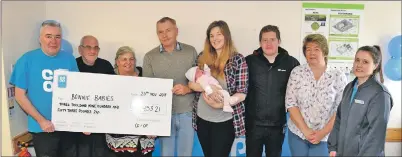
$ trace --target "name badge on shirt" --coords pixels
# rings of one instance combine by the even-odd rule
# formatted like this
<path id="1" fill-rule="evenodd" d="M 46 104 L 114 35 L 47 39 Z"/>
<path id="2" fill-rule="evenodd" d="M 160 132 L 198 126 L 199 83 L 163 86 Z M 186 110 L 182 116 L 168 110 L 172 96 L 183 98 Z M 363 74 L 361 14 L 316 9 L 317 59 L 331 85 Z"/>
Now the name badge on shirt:
<path id="1" fill-rule="evenodd" d="M 362 100 L 354 99 L 355 101 L 355 103 L 364 105 L 364 101 Z"/>

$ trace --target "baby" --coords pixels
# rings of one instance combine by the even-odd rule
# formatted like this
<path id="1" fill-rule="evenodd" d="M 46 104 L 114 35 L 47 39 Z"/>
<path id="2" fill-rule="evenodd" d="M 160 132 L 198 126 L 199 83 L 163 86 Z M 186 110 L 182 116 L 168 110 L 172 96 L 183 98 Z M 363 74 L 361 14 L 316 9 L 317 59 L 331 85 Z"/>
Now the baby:
<path id="1" fill-rule="evenodd" d="M 223 95 L 224 99 L 223 104 L 224 104 L 223 109 L 224 112 L 233 112 L 231 105 L 234 105 L 238 99 L 238 98 L 234 96 L 230 97 L 228 91 L 222 89 L 222 88 L 217 80 L 212 76 L 211 77 L 210 69 L 205 63 L 204 65 L 204 70 L 202 70 L 197 67 L 193 67 L 188 70 L 185 75 L 189 81 L 199 83 L 207 95 L 209 95 L 213 93 L 213 91 L 210 85 L 214 85 L 221 89 L 221 90 L 218 91 Z"/>

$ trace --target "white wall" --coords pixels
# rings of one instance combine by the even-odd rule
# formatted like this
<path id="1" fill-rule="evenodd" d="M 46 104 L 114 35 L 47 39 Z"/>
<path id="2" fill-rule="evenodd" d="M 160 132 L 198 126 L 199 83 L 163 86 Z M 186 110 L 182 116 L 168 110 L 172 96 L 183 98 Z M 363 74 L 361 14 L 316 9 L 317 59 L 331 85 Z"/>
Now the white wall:
<path id="1" fill-rule="evenodd" d="M 139 60 L 139 65 L 141 65 L 143 55 L 148 51 L 158 45 L 158 40 L 156 34 L 156 21 L 165 16 L 170 16 L 176 19 L 179 29 L 179 40 L 192 45 L 196 47 L 197 51 L 201 51 L 204 42 L 207 26 L 214 20 L 224 19 L 228 23 L 234 38 L 235 44 L 241 53 L 248 54 L 258 46 L 258 34 L 261 27 L 269 23 L 277 24 L 284 30 L 288 27 L 293 28 L 283 31 L 283 43 L 293 54 L 297 54 L 298 46 L 291 43 L 299 43 L 299 38 L 294 38 L 300 36 L 300 29 L 294 26 L 300 25 L 300 12 L 292 12 L 278 16 L 269 16 L 278 14 L 278 8 L 286 7 L 286 10 L 300 10 L 300 3 L 280 2 L 282 3 L 264 2 L 190 2 L 186 2 L 82 2 L 47 2 L 47 18 L 60 20 L 67 28 L 66 38 L 73 43 L 76 52 L 81 37 L 86 34 L 92 34 L 96 36 L 100 39 L 101 52 L 100 56 L 112 61 L 115 53 L 119 46 L 126 45 L 132 46 L 137 52 Z M 282 19 L 297 19 L 295 20 L 284 20 Z M 224 13 L 218 14 L 219 11 Z"/>
<path id="2" fill-rule="evenodd" d="M 303 57 L 300 52 L 301 42 L 301 20 L 302 2 L 275 2 L 271 1 L 259 2 L 214 2 L 210 1 L 192 2 L 188 1 L 178 2 L 52 2 L 48 1 L 46 5 L 46 18 L 58 20 L 64 25 L 65 37 L 74 47 L 74 55 L 78 54 L 77 47 L 82 36 L 90 34 L 99 38 L 101 50 L 100 56 L 114 63 L 113 58 L 118 47 L 125 45 L 131 46 L 136 50 L 138 61 L 137 65 L 142 65 L 142 59 L 145 53 L 159 44 L 156 34 L 156 21 L 165 15 L 176 19 L 179 29 L 179 41 L 194 45 L 198 52 L 202 50 L 207 27 L 213 20 L 225 20 L 229 25 L 236 46 L 241 54 L 248 55 L 258 47 L 258 35 L 261 28 L 269 23 L 279 26 L 281 32 L 282 44 L 295 58 Z M 337 2 L 331 1 L 328 3 L 356 3 L 365 4 L 363 24 L 360 36 L 360 45 L 367 45 L 379 44 L 383 48 L 385 60 L 387 57 L 387 43 L 395 34 L 400 34 L 401 26 L 401 2 Z M 389 128 L 401 128 L 401 82 L 393 82 L 386 78 L 385 84 L 389 89 L 394 99 L 395 105 L 391 113 Z M 386 143 L 386 150 L 387 155 L 401 156 L 401 143 Z"/>
<path id="3" fill-rule="evenodd" d="M 46 5 L 46 18 L 58 20 L 64 25 L 65 38 L 73 44 L 75 56 L 78 54 L 77 46 L 81 37 L 87 34 L 95 35 L 100 41 L 101 52 L 100 57 L 107 59 L 113 63 L 115 53 L 119 46 L 127 45 L 131 46 L 137 51 L 138 65 L 142 65 L 142 58 L 146 52 L 158 45 L 158 40 L 156 34 L 156 21 L 165 15 L 176 19 L 179 29 L 179 40 L 195 46 L 198 52 L 202 50 L 205 38 L 206 29 L 213 20 L 224 20 L 229 24 L 235 43 L 240 53 L 247 55 L 258 47 L 258 37 L 259 31 L 264 25 L 271 24 L 279 26 L 282 39 L 282 45 L 296 58 L 300 58 L 301 36 L 301 2 L 274 2 L 270 1 L 260 2 L 214 2 L 210 1 L 194 2 L 100 2 L 54 2 L 48 1 Z M 367 45 L 379 44 L 384 48 L 393 35 L 400 34 L 401 26 L 401 2 L 344 2 L 365 4 L 363 24 L 361 36 L 361 45 Z M 387 80 L 386 84 L 390 89 L 395 100 L 395 106 L 391 116 L 390 127 L 401 127 L 400 108 L 401 104 L 400 95 L 400 82 L 391 82 Z"/>
<path id="4" fill-rule="evenodd" d="M 99 56 L 114 63 L 113 58 L 118 47 L 125 45 L 131 46 L 137 51 L 138 65 L 142 65 L 142 59 L 145 53 L 159 44 L 157 40 L 155 22 L 163 16 L 170 16 L 177 20 L 179 31 L 179 40 L 192 45 L 196 47 L 197 51 L 202 51 L 207 26 L 214 20 L 224 20 L 229 24 L 236 46 L 241 54 L 248 55 L 258 47 L 258 32 L 264 25 L 271 24 L 278 25 L 281 31 L 282 44 L 294 57 L 299 58 L 301 43 L 301 2 L 275 2 L 271 1 L 259 2 L 214 2 L 210 1 L 192 2 L 188 1 L 184 2 L 102 2 L 60 2 L 10 2 L 3 3 L 3 38 L 5 65 L 6 80 L 8 81 L 10 74 L 10 67 L 22 53 L 37 46 L 38 26 L 43 19 L 54 19 L 60 21 L 63 25 L 64 38 L 71 42 L 74 48 L 74 53 L 77 57 L 77 47 L 82 36 L 89 34 L 96 36 L 100 41 L 101 52 Z M 363 24 L 360 42 L 361 45 L 368 45 L 379 44 L 384 48 L 393 35 L 400 33 L 401 27 L 401 2 L 343 2 L 365 4 Z M 386 84 L 394 98 L 395 105 L 391 113 L 389 127 L 401 127 L 401 98 L 401 83 L 386 80 Z M 26 129 L 26 118 L 22 112 L 17 112 L 12 125 L 18 122 L 18 126 L 12 126 L 12 134 Z M 387 144 L 387 150 L 400 150 L 400 142 L 398 147 L 393 144 Z M 329 3 L 343 3 L 333 1 Z"/>
<path id="5" fill-rule="evenodd" d="M 10 126 L 8 112 L 7 96 L 5 83 L 4 64 L 4 59 L 2 49 L 2 31 L 0 28 L 0 63 L 0 71 L 1 79 L 0 86 L 1 94 L 0 98 L 1 108 L 0 116 L 1 124 L 1 132 L 2 132 L 0 136 L 1 141 L 0 148 L 1 152 L 1 156 L 9 156 L 13 155 L 12 152 L 12 143 L 11 139 Z M 1 0 L 0 1 L 0 21 L 2 21 L 2 4 Z"/>
<path id="6" fill-rule="evenodd" d="M 9 156 L 13 155 L 12 152 L 11 142 L 10 125 L 9 121 L 7 104 L 6 97 L 6 90 L 7 89 L 3 88 L 5 84 L 4 70 L 3 65 L 1 65 L 1 87 L 0 89 L 2 94 L 1 95 L 1 101 L 0 101 L 2 105 L 1 108 L 1 114 L 0 112 L 1 120 L 1 125 L 2 129 L 1 138 L 1 149 L 0 147 L 1 152 L 1 156 Z M 3 55 L 1 55 L 1 63 L 3 63 Z"/>
<path id="7" fill-rule="evenodd" d="M 0 97 L 0 103 L 2 104 L 1 111 L 2 111 L 4 110 L 2 109 L 4 105 L 3 100 L 3 91 L 4 91 L 3 87 L 5 83 L 2 80 L 0 83 L 0 88 L 1 92 L 0 93 L 2 93 Z M 0 67 L 1 71 L 2 71 L 3 67 L 3 57 L 2 53 L 3 54 L 1 50 L 2 46 L 1 35 L 1 29 L 0 32 L 0 58 L 1 56 L 0 63 Z M 3 157 L 3 140 L 2 141 L 0 144 L 0 148 L 1 154 Z M 2 112 L 0 112 L 0 120 L 2 123 L 2 133 L 3 131 L 4 133 L 3 128 L 4 130 L 3 125 L 2 119 L 3 120 L 2 114 L 3 116 Z M 1 17 L 2 11 L 1 7 L 2 5 L 1 0 L 0 1 L 0 20 L 1 22 Z M 0 78 L 3 79 L 3 72 L 1 72 L 0 73 L 1 78 L 0 76 Z M 3 137 L 3 133 L 2 135 L 1 133 L 0 138 L 1 139 L 4 139 L 1 137 Z"/>
<path id="8" fill-rule="evenodd" d="M 45 2 L 41 2 L 19 1 L 2 1 L 2 31 L 4 63 L 4 67 L 5 79 L 6 87 L 10 87 L 8 83 L 11 73 L 11 67 L 22 54 L 28 51 L 39 47 L 39 30 L 41 22 L 44 20 L 46 11 L 45 12 L 46 7 Z M 11 137 L 15 137 L 17 135 L 27 131 L 27 118 L 25 113 L 20 109 L 19 105 L 15 103 L 12 117 L 10 117 L 10 123 Z"/>

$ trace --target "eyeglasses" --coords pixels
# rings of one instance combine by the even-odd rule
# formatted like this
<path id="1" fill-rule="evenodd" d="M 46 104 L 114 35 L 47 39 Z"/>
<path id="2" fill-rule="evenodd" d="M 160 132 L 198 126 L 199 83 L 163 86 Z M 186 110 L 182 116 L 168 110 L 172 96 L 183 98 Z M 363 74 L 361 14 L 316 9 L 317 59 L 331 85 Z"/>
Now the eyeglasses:
<path id="1" fill-rule="evenodd" d="M 92 49 L 96 51 L 99 51 L 100 49 L 100 47 L 96 46 L 93 47 L 88 45 L 80 45 L 81 47 L 87 50 L 92 50 Z"/>

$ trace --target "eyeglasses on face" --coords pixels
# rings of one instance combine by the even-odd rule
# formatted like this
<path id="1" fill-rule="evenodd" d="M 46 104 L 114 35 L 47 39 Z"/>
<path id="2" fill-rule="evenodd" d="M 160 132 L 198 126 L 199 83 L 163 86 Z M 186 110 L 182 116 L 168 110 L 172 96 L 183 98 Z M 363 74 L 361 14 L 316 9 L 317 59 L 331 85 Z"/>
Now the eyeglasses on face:
<path id="1" fill-rule="evenodd" d="M 87 45 L 80 45 L 81 47 L 87 50 L 92 50 L 99 51 L 100 49 L 100 47 L 98 46 L 94 46 L 94 47 Z"/>

